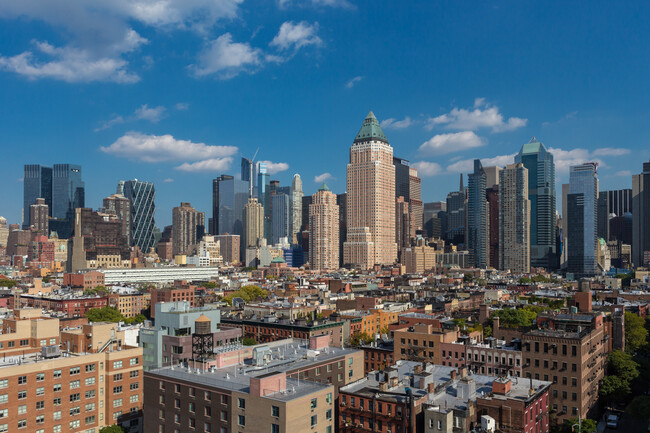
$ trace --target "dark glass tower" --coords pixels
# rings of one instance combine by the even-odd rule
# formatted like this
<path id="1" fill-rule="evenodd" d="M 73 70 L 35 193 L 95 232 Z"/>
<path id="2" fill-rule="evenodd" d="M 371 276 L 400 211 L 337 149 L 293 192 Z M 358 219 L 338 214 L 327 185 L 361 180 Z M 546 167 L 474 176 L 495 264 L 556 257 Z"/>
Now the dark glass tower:
<path id="1" fill-rule="evenodd" d="M 81 166 L 69 164 L 54 164 L 52 172 L 52 217 L 58 219 L 72 221 L 75 208 L 85 208 L 85 187 L 82 179 Z"/>
<path id="2" fill-rule="evenodd" d="M 121 181 L 118 185 L 118 192 L 131 201 L 131 237 L 130 241 L 132 246 L 137 245 L 143 253 L 147 253 L 153 246 L 155 249 L 155 237 L 154 233 L 155 225 L 155 185 L 151 182 L 145 182 L 134 179 L 135 180 Z"/>
<path id="3" fill-rule="evenodd" d="M 474 159 L 474 172 L 469 174 L 468 179 L 468 210 L 467 219 L 468 223 L 467 230 L 468 249 L 470 252 L 475 267 L 480 268 L 487 268 L 488 261 L 487 248 L 487 222 L 486 187 L 487 176 L 479 159 Z"/>
<path id="4" fill-rule="evenodd" d="M 24 194 L 23 227 L 26 228 L 29 226 L 30 218 L 30 206 L 35 203 L 37 198 L 44 198 L 46 203 L 49 207 L 49 216 L 52 216 L 52 168 L 34 164 L 24 166 Z"/>

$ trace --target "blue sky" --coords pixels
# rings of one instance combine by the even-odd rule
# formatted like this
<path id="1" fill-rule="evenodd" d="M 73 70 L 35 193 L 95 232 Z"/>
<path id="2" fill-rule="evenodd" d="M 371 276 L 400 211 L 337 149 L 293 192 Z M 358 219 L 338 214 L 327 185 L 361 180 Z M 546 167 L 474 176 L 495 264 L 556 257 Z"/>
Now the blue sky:
<path id="1" fill-rule="evenodd" d="M 424 201 L 441 200 L 458 185 L 458 173 L 471 170 L 470 159 L 482 158 L 484 165 L 505 164 L 534 135 L 555 152 L 558 182 L 566 181 L 569 164 L 599 160 L 601 189 L 630 187 L 632 177 L 650 157 L 650 73 L 650 2 L 442 1 L 381 2 L 342 0 L 239 1 L 235 0 L 124 0 L 78 2 L 74 0 L 4 0 L 0 5 L 0 140 L 5 165 L 0 198 L 0 213 L 11 222 L 20 222 L 23 164 L 71 162 L 83 165 L 87 206 L 98 208 L 120 179 L 136 178 L 156 182 L 157 223 L 161 227 L 171 222 L 171 208 L 183 200 L 208 213 L 211 205 L 211 179 L 223 173 L 238 174 L 240 156 L 252 156 L 259 145 L 258 160 L 270 161 L 281 184 L 288 185 L 294 173 L 302 174 L 305 193 L 314 193 L 324 177 L 335 192 L 344 192 L 349 147 L 370 108 L 383 124 L 396 156 L 408 159 L 421 171 Z"/>

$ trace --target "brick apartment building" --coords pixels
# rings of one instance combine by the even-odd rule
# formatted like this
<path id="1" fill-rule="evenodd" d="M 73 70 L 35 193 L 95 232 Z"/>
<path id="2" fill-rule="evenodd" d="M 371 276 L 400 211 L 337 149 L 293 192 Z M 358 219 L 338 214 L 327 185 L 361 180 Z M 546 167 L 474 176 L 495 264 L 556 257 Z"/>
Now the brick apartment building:
<path id="1" fill-rule="evenodd" d="M 163 302 L 175 302 L 188 301 L 193 308 L 195 305 L 195 294 L 196 290 L 195 286 L 187 284 L 186 282 L 180 281 L 174 281 L 174 288 L 152 288 L 149 290 L 151 297 L 150 301 L 151 307 L 151 317 L 155 319 L 155 304 Z"/>
<path id="2" fill-rule="evenodd" d="M 92 270 L 94 271 L 71 273 L 64 273 L 63 278 L 63 285 L 73 288 L 80 288 L 84 290 L 96 288 L 98 286 L 104 286 L 105 282 L 104 275 L 102 272 Z"/>

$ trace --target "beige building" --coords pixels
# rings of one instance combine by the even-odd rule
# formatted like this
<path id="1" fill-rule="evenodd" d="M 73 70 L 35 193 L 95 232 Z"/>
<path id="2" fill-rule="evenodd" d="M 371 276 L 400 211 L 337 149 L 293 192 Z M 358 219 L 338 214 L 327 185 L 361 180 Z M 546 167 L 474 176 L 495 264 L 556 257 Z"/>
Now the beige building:
<path id="1" fill-rule="evenodd" d="M 205 228 L 205 220 L 204 213 L 198 211 L 186 202 L 182 202 L 179 207 L 173 208 L 172 221 L 173 229 L 172 250 L 173 256 L 177 255 L 188 254 L 191 247 L 197 243 L 197 230 L 200 226 Z"/>
<path id="2" fill-rule="evenodd" d="M 411 232 L 415 233 L 411 220 L 410 209 L 410 203 L 406 201 L 403 196 L 396 197 L 395 210 L 395 240 L 398 248 L 408 247 L 410 244 L 410 240 L 412 236 Z"/>
<path id="3" fill-rule="evenodd" d="M 436 266 L 438 252 L 432 247 L 423 244 L 421 245 L 404 248 L 402 250 L 400 263 L 406 267 L 406 273 L 410 274 L 414 273 L 421 274 L 432 269 Z"/>
<path id="4" fill-rule="evenodd" d="M 522 163 L 508 165 L 500 174 L 499 193 L 499 267 L 503 270 L 509 270 L 516 273 L 528 273 L 530 269 L 530 220 L 531 206 L 528 194 L 528 171 Z"/>
<path id="5" fill-rule="evenodd" d="M 370 112 L 364 122 L 350 149 L 350 162 L 347 167 L 347 240 L 344 245 L 344 263 L 367 270 L 375 264 L 393 264 L 397 257 L 397 245 L 395 241 L 395 168 L 393 164 L 393 150 L 373 113 Z"/>
<path id="6" fill-rule="evenodd" d="M 421 230 L 423 227 L 423 203 L 421 199 L 421 179 L 418 175 L 417 169 L 409 166 L 409 201 L 410 227 L 410 236 L 415 238 L 417 230 Z"/>
<path id="7" fill-rule="evenodd" d="M 49 206 L 45 202 L 45 198 L 37 198 L 35 203 L 30 206 L 30 227 L 36 231 L 42 233 L 46 236 L 48 235 L 49 227 Z"/>
<path id="8" fill-rule="evenodd" d="M 264 237 L 264 209 L 261 203 L 259 203 L 257 198 L 249 198 L 247 203 L 244 208 L 244 248 L 257 247 L 259 239 Z"/>
<path id="9" fill-rule="evenodd" d="M 315 195 L 312 196 L 312 203 L 309 207 L 309 223 L 310 227 L 309 238 L 309 261 L 311 269 L 339 269 L 339 209 L 336 196 L 324 183 Z"/>

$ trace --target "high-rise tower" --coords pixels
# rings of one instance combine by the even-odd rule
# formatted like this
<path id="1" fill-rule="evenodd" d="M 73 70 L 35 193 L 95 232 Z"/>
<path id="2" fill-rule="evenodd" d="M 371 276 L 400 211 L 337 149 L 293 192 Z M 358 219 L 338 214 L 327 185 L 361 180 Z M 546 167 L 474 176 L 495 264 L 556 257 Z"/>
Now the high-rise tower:
<path id="1" fill-rule="evenodd" d="M 393 164 L 393 151 L 377 119 L 371 111 L 366 118 L 350 149 L 350 162 L 347 167 L 347 240 L 344 246 L 344 263 L 367 270 L 375 264 L 393 264 L 397 257 L 397 246 L 395 242 L 395 170 Z"/>
<path id="2" fill-rule="evenodd" d="M 172 242 L 172 250 L 174 256 L 181 254 L 191 254 L 190 249 L 204 236 L 205 220 L 204 213 L 198 211 L 187 202 L 183 202 L 177 207 L 173 208 L 172 221 L 173 231 Z"/>
<path id="3" fill-rule="evenodd" d="M 35 203 L 37 198 L 44 198 L 45 204 L 49 206 L 49 216 L 52 216 L 52 168 L 34 164 L 24 165 L 24 173 L 23 184 L 24 188 L 23 223 L 23 228 L 28 228 L 30 223 L 30 206 Z"/>
<path id="4" fill-rule="evenodd" d="M 85 186 L 82 179 L 81 166 L 69 164 L 54 164 L 52 172 L 52 208 L 51 213 L 53 218 L 71 221 L 74 217 L 74 209 L 85 207 Z"/>
<path id="5" fill-rule="evenodd" d="M 556 269 L 558 262 L 556 252 L 556 202 L 555 167 L 553 155 L 549 152 L 543 144 L 533 137 L 529 142 L 523 145 L 519 153 L 515 157 L 515 162 L 523 164 L 528 171 L 529 196 L 531 204 L 531 225 L 530 229 L 531 255 L 531 266 L 542 267 L 549 269 Z"/>
<path id="6" fill-rule="evenodd" d="M 310 269 L 339 269 L 339 207 L 337 204 L 337 196 L 331 192 L 327 185 L 323 184 L 316 194 L 312 195 L 312 203 L 309 207 L 309 224 L 310 228 L 309 237 L 309 257 Z"/>
<path id="7" fill-rule="evenodd" d="M 529 189 L 528 184 L 529 177 L 526 169 L 522 163 L 509 164 L 500 174 L 498 193 L 499 217 L 499 268 L 503 270 L 509 270 L 515 273 L 528 273 L 530 269 L 530 223 L 531 205 L 528 194 Z"/>
<path id="8" fill-rule="evenodd" d="M 633 206 L 633 229 L 632 260 L 635 266 L 648 266 L 650 263 L 650 161 L 643 163 L 643 170 L 641 174 L 633 175 L 632 208 Z"/>
<path id="9" fill-rule="evenodd" d="M 297 244 L 302 222 L 302 198 L 304 194 L 302 187 L 302 181 L 299 174 L 294 174 L 290 191 L 291 197 L 291 218 L 290 237 L 289 241 L 292 243 Z"/>
<path id="10" fill-rule="evenodd" d="M 154 183 L 135 180 L 119 181 L 116 193 L 122 195 L 130 201 L 131 221 L 131 232 L 130 241 L 132 246 L 138 246 L 143 253 L 148 253 L 152 247 L 155 247 L 154 228 L 155 230 L 155 188 Z"/>
<path id="11" fill-rule="evenodd" d="M 570 167 L 570 173 L 569 192 L 567 198 L 567 232 L 568 252 L 567 271 L 578 277 L 593 276 L 597 271 L 597 204 L 598 190 L 597 163 L 591 162 Z"/>
<path id="12" fill-rule="evenodd" d="M 243 249 L 251 247 L 257 247 L 259 239 L 264 237 L 264 210 L 262 206 L 258 201 L 257 198 L 250 198 L 244 208 L 244 238 Z"/>
<path id="13" fill-rule="evenodd" d="M 486 268 L 488 264 L 488 250 L 487 246 L 488 242 L 487 227 L 486 182 L 486 174 L 479 159 L 474 159 L 474 171 L 468 177 L 468 211 L 467 218 L 468 222 L 467 227 L 468 250 L 469 250 L 475 267 L 480 268 Z"/>

